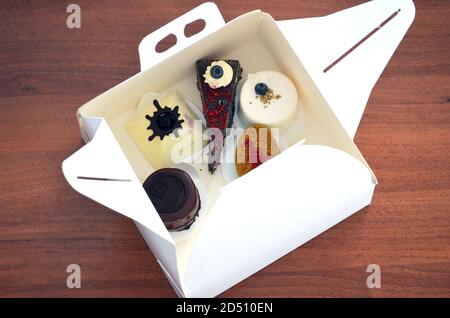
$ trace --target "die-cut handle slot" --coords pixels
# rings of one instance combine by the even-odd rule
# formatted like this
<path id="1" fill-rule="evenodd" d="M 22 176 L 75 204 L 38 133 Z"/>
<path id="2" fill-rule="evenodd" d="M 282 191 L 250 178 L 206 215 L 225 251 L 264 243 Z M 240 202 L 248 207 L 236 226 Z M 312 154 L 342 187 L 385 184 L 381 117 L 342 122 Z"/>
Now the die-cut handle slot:
<path id="1" fill-rule="evenodd" d="M 98 181 L 107 181 L 124 182 L 131 182 L 131 179 L 123 179 L 113 178 L 95 177 L 81 176 L 77 176 L 77 179 L 83 180 Z"/>
<path id="2" fill-rule="evenodd" d="M 143 39 L 139 45 L 139 53 L 142 71 L 156 64 L 196 42 L 224 25 L 225 22 L 216 4 L 208 2 L 199 6 L 170 22 L 164 26 L 148 35 Z M 172 37 L 175 37 L 176 41 L 173 41 Z M 172 43 L 171 47 L 166 47 Z"/>
<path id="3" fill-rule="evenodd" d="M 339 57 L 328 66 L 322 70 L 324 73 L 328 72 L 330 69 L 336 65 L 348 55 L 358 47 L 361 45 L 373 35 L 390 21 L 397 16 L 401 9 L 399 9 L 392 14 L 379 25 L 376 27 L 365 36 L 348 50 Z"/>
<path id="4" fill-rule="evenodd" d="M 162 53 L 168 50 L 177 44 L 177 37 L 173 34 L 169 34 L 158 42 L 155 47 L 155 52 L 160 53 Z"/>
<path id="5" fill-rule="evenodd" d="M 206 25 L 206 21 L 203 19 L 198 19 L 196 20 L 191 22 L 185 25 L 184 30 L 184 36 L 187 38 L 189 38 L 201 32 L 205 29 Z"/>

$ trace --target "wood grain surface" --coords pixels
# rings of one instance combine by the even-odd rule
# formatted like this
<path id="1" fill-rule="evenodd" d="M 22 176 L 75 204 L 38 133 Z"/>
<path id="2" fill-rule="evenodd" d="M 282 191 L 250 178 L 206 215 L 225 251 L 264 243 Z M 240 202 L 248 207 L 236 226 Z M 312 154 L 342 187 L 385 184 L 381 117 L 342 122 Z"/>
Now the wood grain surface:
<path id="1" fill-rule="evenodd" d="M 66 23 L 68 1 L 42 1 L 0 0 L 0 297 L 28 296 L 77 297 L 105 296 L 176 297 L 173 291 L 132 221 L 115 213 L 73 191 L 62 176 L 61 162 L 82 145 L 75 115 L 79 106 L 139 71 L 137 45 L 144 36 L 198 5 L 201 1 L 81 1 L 77 1 L 81 8 L 82 29 L 67 29 Z M 415 21 L 373 90 L 355 141 L 380 181 L 371 205 L 221 295 L 225 297 L 355 297 L 450 296 L 450 3 L 446 1 L 417 1 Z M 233 0 L 217 2 L 227 21 L 257 7 L 271 13 L 276 20 L 324 15 L 364 2 L 355 0 L 321 1 L 310 0 L 268 1 Z M 66 284 L 66 266 L 72 263 L 80 264 L 82 272 L 82 289 L 67 289 Z M 381 289 L 368 289 L 366 267 L 372 263 L 380 264 L 382 272 Z"/>

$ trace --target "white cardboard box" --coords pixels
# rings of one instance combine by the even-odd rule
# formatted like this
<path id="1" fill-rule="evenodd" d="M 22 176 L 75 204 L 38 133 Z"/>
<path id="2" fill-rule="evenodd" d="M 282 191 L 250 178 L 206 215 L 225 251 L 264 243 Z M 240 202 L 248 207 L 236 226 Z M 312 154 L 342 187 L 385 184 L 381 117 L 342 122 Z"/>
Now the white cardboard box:
<path id="1" fill-rule="evenodd" d="M 415 9 L 411 0 L 377 0 L 324 17 L 275 22 L 269 14 L 257 10 L 243 15 L 225 24 L 216 4 L 205 3 L 144 38 L 139 47 L 142 72 L 121 83 L 82 106 L 77 113 L 82 135 L 87 144 L 63 162 L 63 172 L 70 185 L 80 193 L 120 213 L 133 219 L 178 295 L 184 297 L 213 297 L 226 290 L 369 204 L 377 182 L 375 176 L 352 140 L 373 86 L 414 19 Z M 196 86 L 194 61 L 206 57 L 239 59 L 245 74 L 267 69 L 278 70 L 288 75 L 295 84 L 305 108 L 305 127 L 301 137 L 306 143 L 297 143 L 245 176 L 227 184 L 217 171 L 214 178 L 200 173 L 201 178 L 208 178 L 206 185 L 208 197 L 201 223 L 185 239 L 177 240 L 166 229 L 143 189 L 141 184 L 154 169 L 141 153 L 124 128 L 124 123 L 133 116 L 140 98 L 148 91 L 165 91 L 175 89 L 196 105 L 202 105 Z M 322 70 L 345 52 L 399 8 L 398 15 L 326 73 Z M 155 52 L 156 43 L 170 33 L 177 35 L 178 44 L 161 54 Z M 203 31 L 189 38 L 183 36 L 184 25 L 202 18 L 207 22 Z M 117 182 L 82 180 L 79 176 L 102 178 L 126 179 L 130 182 Z"/>

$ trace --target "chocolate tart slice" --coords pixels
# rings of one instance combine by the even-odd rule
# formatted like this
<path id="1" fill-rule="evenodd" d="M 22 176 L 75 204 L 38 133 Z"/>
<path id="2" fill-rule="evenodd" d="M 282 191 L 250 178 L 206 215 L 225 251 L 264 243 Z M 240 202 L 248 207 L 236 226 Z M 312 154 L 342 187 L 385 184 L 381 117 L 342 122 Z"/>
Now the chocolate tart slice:
<path id="1" fill-rule="evenodd" d="M 201 204 L 198 190 L 189 175 L 182 170 L 174 168 L 163 168 L 152 173 L 145 181 L 143 185 L 144 189 L 162 220 L 168 230 L 178 231 L 182 230 L 189 229 L 198 214 Z"/>
<path id="2" fill-rule="evenodd" d="M 215 128 L 221 131 L 222 135 L 221 141 L 211 134 L 209 169 L 212 174 L 217 168 L 227 128 L 231 127 L 235 110 L 234 101 L 238 82 L 242 79 L 242 69 L 238 60 L 215 60 L 203 59 L 196 62 L 197 76 L 197 86 L 200 92 L 203 106 L 203 113 L 205 117 L 208 128 Z"/>

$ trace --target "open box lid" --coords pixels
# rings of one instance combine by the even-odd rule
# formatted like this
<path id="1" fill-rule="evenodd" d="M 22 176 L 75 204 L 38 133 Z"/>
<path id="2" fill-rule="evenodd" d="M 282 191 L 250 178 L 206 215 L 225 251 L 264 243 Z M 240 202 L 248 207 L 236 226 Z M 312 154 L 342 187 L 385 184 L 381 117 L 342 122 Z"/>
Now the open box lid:
<path id="1" fill-rule="evenodd" d="M 209 256 L 202 255 L 203 248 L 199 245 L 193 252 L 192 261 L 189 265 L 185 279 L 186 284 L 182 284 L 177 266 L 175 244 L 145 193 L 130 164 L 121 149 L 106 121 L 100 118 L 81 118 L 85 140 L 91 142 L 63 162 L 64 175 L 72 186 L 77 191 L 112 209 L 133 219 L 146 228 L 151 239 L 151 247 L 172 283 L 186 295 L 213 295 L 227 288 L 277 258 L 280 253 L 284 254 L 293 248 L 320 233 L 370 202 L 371 191 L 375 185 L 368 170 L 358 161 L 342 152 L 319 146 L 303 146 L 309 149 L 300 154 L 297 146 L 287 150 L 285 155 L 252 172 L 252 176 L 265 175 L 279 161 L 287 158 L 310 161 L 316 156 L 329 160 L 323 165 L 331 168 L 320 172 L 323 177 L 332 175 L 332 171 L 336 172 L 328 189 L 336 188 L 346 192 L 330 201 L 334 207 L 319 226 L 314 226 L 315 219 L 310 220 L 312 230 L 296 237 L 288 243 L 279 246 L 272 255 L 267 255 L 249 267 L 244 267 L 223 285 L 210 286 L 209 291 L 202 288 L 209 283 L 197 280 L 201 266 L 195 266 Z M 384 0 L 378 0 L 322 18 L 302 19 L 278 22 L 279 26 L 298 56 L 302 59 L 306 68 L 349 135 L 353 137 L 371 90 L 393 52 L 411 23 L 414 15 L 414 7 L 411 1 L 396 1 L 394 5 Z M 146 37 L 139 46 L 142 70 L 162 61 L 223 26 L 224 22 L 215 4 L 205 3 Z M 387 25 L 395 30 L 380 31 L 359 47 L 326 74 L 322 68 L 330 63 L 329 58 L 335 59 L 377 25 L 398 9 L 405 14 L 403 20 L 396 18 Z M 216 210 L 231 209 L 229 197 L 242 194 L 242 181 L 237 180 L 231 188 L 225 189 Z M 197 19 L 205 19 L 206 29 L 190 38 L 184 38 L 182 31 L 185 25 Z M 329 38 L 340 43 L 340 49 L 318 54 L 314 51 L 320 34 L 325 39 Z M 155 53 L 155 45 L 170 32 L 178 36 L 178 44 L 163 53 Z M 360 197 L 344 214 L 331 213 L 341 208 L 347 203 L 340 200 L 350 193 Z M 386 41 L 381 51 L 368 51 L 363 47 L 371 41 Z M 339 180 L 345 179 L 346 173 L 354 169 L 360 171 L 348 179 L 351 187 L 339 187 Z M 101 185 L 87 182 L 79 176 L 99 176 Z M 278 182 L 293 176 L 287 169 L 278 175 Z M 312 201 L 304 200 L 301 206 L 309 209 Z M 351 35 L 344 33 L 340 42 L 338 30 L 350 31 Z M 205 231 L 202 236 L 214 236 L 218 233 Z M 213 217 L 210 222 L 224 222 L 220 217 Z M 358 25 L 358 33 L 350 27 L 348 23 Z M 341 163 L 346 169 L 330 169 Z M 310 173 L 315 171 L 300 169 L 296 173 Z M 320 208 L 327 209 L 326 202 L 322 199 Z M 104 175 L 117 181 L 100 180 Z M 348 65 L 351 56 L 357 66 Z M 374 65 L 368 66 L 366 61 L 377 60 Z M 281 197 L 284 193 L 286 187 L 278 189 Z M 268 215 L 269 207 L 260 207 Z M 144 209 L 155 213 L 138 213 Z M 377 58 L 373 58 L 374 52 L 380 53 Z M 300 218 L 297 222 L 310 222 Z M 319 46 L 319 50 L 325 50 L 324 46 Z M 338 79 L 339 74 L 346 77 Z M 356 87 L 350 85 L 354 80 Z M 387 33 L 382 38 L 377 36 Z M 125 195 L 128 200 L 121 200 Z M 201 239 L 206 244 L 209 240 Z M 315 62 L 314 55 L 319 56 Z"/>

